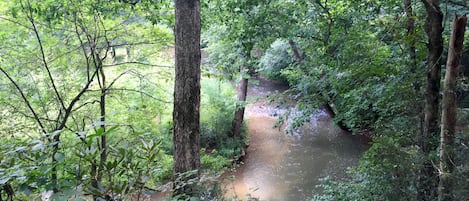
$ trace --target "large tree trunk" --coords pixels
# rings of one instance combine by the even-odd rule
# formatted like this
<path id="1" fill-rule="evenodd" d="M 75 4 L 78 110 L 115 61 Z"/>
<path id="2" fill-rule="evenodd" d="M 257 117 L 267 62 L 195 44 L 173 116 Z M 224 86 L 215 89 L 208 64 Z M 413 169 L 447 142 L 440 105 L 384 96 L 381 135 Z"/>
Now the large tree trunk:
<path id="1" fill-rule="evenodd" d="M 437 190 L 438 178 L 434 166 L 430 157 L 430 153 L 436 150 L 438 146 L 439 124 L 439 98 L 441 74 L 441 58 L 443 50 L 443 39 L 442 35 L 443 29 L 443 14 L 440 8 L 440 0 L 422 0 L 426 10 L 427 16 L 424 28 L 428 36 L 428 42 L 427 46 L 428 50 L 427 61 L 427 80 L 425 97 L 424 124 L 423 135 L 417 139 L 419 145 L 422 151 L 424 161 L 420 169 L 417 181 L 417 188 L 418 192 L 417 196 L 417 200 L 422 201 L 434 200 L 437 196 Z"/>
<path id="2" fill-rule="evenodd" d="M 444 93 L 442 103 L 442 115 L 441 120 L 442 124 L 440 136 L 440 179 L 438 189 L 438 201 L 453 201 L 453 184 L 452 173 L 454 169 L 455 148 L 454 147 L 455 143 L 456 117 L 457 113 L 456 112 L 457 107 L 456 102 L 456 90 L 457 78 L 459 70 L 458 69 L 461 62 L 465 29 L 467 21 L 467 17 L 463 16 L 461 17 L 456 16 L 452 26 L 452 31 L 450 39 L 449 46 L 444 85 Z"/>
<path id="3" fill-rule="evenodd" d="M 199 122 L 200 116 L 199 112 L 200 108 L 200 64 L 201 60 L 200 41 L 201 24 L 200 23 L 200 0 L 175 0 L 175 15 L 176 19 L 175 26 L 175 76 L 174 99 L 173 124 L 174 134 L 173 138 L 174 148 L 174 166 L 173 166 L 175 194 L 179 195 L 184 194 L 198 197 L 197 196 L 196 184 L 189 184 L 188 180 L 193 179 L 198 177 L 200 173 L 200 126 Z"/>
<path id="4" fill-rule="evenodd" d="M 232 125 L 232 134 L 235 139 L 239 139 L 241 135 L 242 125 L 244 120 L 245 104 L 247 95 L 248 83 L 248 79 L 243 76 L 239 82 L 237 86 L 237 92 L 238 104 L 236 105 L 236 109 L 235 114 Z M 241 66 L 239 70 L 241 74 L 242 72 L 242 68 Z"/>

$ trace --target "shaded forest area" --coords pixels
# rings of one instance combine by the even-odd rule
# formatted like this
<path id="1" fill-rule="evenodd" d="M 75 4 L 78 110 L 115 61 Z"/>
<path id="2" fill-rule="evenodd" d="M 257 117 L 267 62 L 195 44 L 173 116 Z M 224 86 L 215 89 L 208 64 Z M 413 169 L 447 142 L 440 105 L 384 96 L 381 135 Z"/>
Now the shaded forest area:
<path id="1" fill-rule="evenodd" d="M 171 189 L 173 200 L 225 200 L 218 184 L 218 175 L 236 166 L 248 140 L 243 125 L 247 86 L 253 76 L 262 76 L 287 83 L 290 87 L 284 95 L 296 103 L 297 115 L 281 116 L 279 124 L 285 123 L 291 132 L 310 120 L 311 114 L 321 109 L 327 112 L 338 126 L 354 135 L 367 135 L 371 140 L 371 146 L 361 158 L 358 166 L 349 169 L 347 178 L 339 180 L 329 177 L 322 179 L 323 194 L 310 196 L 315 200 L 469 200 L 469 54 L 465 14 L 469 13 L 469 4 L 464 0 L 358 0 L 213 0 L 201 1 L 127 0 L 113 1 L 91 0 L 12 0 L 0 2 L 0 190 L 0 200 L 38 200 L 48 191 L 52 200 L 142 200 L 155 191 Z M 272 98 L 280 104 L 288 100 Z"/>

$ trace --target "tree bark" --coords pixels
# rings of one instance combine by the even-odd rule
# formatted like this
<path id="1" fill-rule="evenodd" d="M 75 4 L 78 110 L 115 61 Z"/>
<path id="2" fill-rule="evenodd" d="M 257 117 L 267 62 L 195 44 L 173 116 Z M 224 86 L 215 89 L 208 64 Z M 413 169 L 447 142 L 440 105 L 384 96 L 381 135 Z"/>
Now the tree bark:
<path id="1" fill-rule="evenodd" d="M 427 60 L 427 78 L 425 98 L 424 123 L 423 135 L 416 140 L 422 151 L 424 161 L 419 171 L 417 182 L 417 188 L 418 192 L 417 196 L 417 200 L 422 201 L 427 201 L 432 200 L 437 197 L 437 190 L 438 178 L 434 166 L 430 157 L 430 153 L 436 150 L 438 145 L 439 125 L 439 98 L 441 74 L 441 58 L 443 50 L 443 39 L 442 35 L 443 29 L 443 14 L 440 8 L 440 0 L 422 0 L 426 10 L 427 16 L 424 27 L 425 31 L 428 36 L 428 42 L 427 47 L 428 51 Z"/>
<path id="2" fill-rule="evenodd" d="M 106 98 L 107 90 L 106 79 L 106 75 L 104 69 L 105 68 L 100 68 L 99 71 L 98 81 L 100 81 L 100 91 L 101 91 L 99 104 L 100 106 L 100 119 L 101 123 L 100 128 L 101 128 L 103 133 L 101 137 L 100 152 L 100 160 L 97 173 L 96 180 L 96 184 L 98 184 L 102 182 L 102 178 L 104 171 L 104 167 L 106 163 L 107 159 L 107 147 L 106 126 Z M 98 186 L 95 187 L 98 188 Z"/>
<path id="3" fill-rule="evenodd" d="M 453 201 L 453 183 L 452 174 L 455 166 L 454 162 L 455 154 L 455 137 L 457 109 L 456 100 L 457 78 L 461 61 L 463 46 L 465 29 L 467 21 L 467 17 L 465 16 L 460 17 L 456 16 L 453 22 L 449 46 L 444 85 L 444 92 L 442 102 L 442 115 L 441 120 L 442 124 L 440 136 L 440 173 L 439 177 L 440 179 L 438 189 L 438 201 Z"/>
<path id="4" fill-rule="evenodd" d="M 200 108 L 200 64 L 201 60 L 200 41 L 201 24 L 200 23 L 200 0 L 175 0 L 175 15 L 176 19 L 175 26 L 175 76 L 174 99 L 173 121 L 174 137 L 173 135 L 174 151 L 174 164 L 173 168 L 174 178 L 174 191 L 176 195 L 180 195 L 184 194 L 197 197 L 198 193 L 196 188 L 196 184 L 189 184 L 188 180 L 197 179 L 200 173 L 200 116 L 199 112 Z"/>
<path id="5" fill-rule="evenodd" d="M 243 77 L 240 81 L 237 86 L 237 94 L 238 102 L 236 106 L 236 109 L 234 119 L 232 125 L 232 134 L 235 139 L 239 139 L 241 135 L 242 124 L 243 124 L 244 119 L 245 105 L 247 94 L 248 83 L 248 79 L 243 76 Z M 241 66 L 239 70 L 241 74 L 243 68 Z"/>

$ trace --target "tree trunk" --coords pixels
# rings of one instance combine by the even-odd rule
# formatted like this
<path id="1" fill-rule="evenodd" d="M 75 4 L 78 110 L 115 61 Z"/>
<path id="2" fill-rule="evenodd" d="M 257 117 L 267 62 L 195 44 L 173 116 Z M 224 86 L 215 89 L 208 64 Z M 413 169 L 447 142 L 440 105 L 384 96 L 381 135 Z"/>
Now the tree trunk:
<path id="1" fill-rule="evenodd" d="M 418 126 L 417 131 L 415 136 L 417 141 L 423 136 L 423 131 L 424 117 L 423 108 L 421 102 L 420 89 L 421 91 L 421 84 L 419 81 L 420 74 L 419 70 L 419 66 L 417 63 L 416 45 L 415 28 L 415 15 L 413 12 L 412 4 L 412 0 L 404 0 L 405 12 L 407 17 L 406 24 L 407 33 L 406 34 L 408 38 L 408 50 L 410 61 L 409 67 L 410 69 L 410 79 L 413 80 L 412 87 L 413 85 L 414 99 L 411 106 L 415 109 L 412 111 L 416 117 L 418 122 Z"/>
<path id="2" fill-rule="evenodd" d="M 410 71 L 412 75 L 411 76 L 416 80 L 419 75 L 417 74 L 418 70 L 416 51 L 416 41 L 414 36 L 415 32 L 415 16 L 413 12 L 412 4 L 412 0 L 404 0 L 405 10 L 405 11 L 407 18 L 406 24 L 407 34 L 406 34 L 409 39 L 410 39 L 408 45 L 409 56 L 411 61 Z M 417 93 L 420 91 L 420 87 L 418 81 L 413 82 L 414 91 Z"/>
<path id="3" fill-rule="evenodd" d="M 330 103 L 325 103 L 323 106 L 323 107 L 328 115 L 333 119 L 335 119 L 336 115 L 336 114 Z M 343 120 L 340 120 L 336 123 L 339 128 L 347 132 L 352 132 L 351 128 L 348 127 Z"/>
<path id="4" fill-rule="evenodd" d="M 232 125 L 232 135 L 235 139 L 239 139 L 241 135 L 242 124 L 243 124 L 244 119 L 245 105 L 247 94 L 248 83 L 248 79 L 243 76 L 243 77 L 240 81 L 237 86 L 237 94 L 238 102 L 236 106 L 236 109 L 234 119 Z M 241 74 L 242 72 L 242 68 L 241 66 L 239 70 Z"/>
<path id="5" fill-rule="evenodd" d="M 173 121 L 174 137 L 173 135 L 174 151 L 174 164 L 173 168 L 174 178 L 174 190 L 176 195 L 180 195 L 184 194 L 197 197 L 196 184 L 189 184 L 188 180 L 198 178 L 200 169 L 200 125 L 199 121 L 200 117 L 200 64 L 201 60 L 200 43 L 200 34 L 201 30 L 200 21 L 200 0 L 175 0 L 175 15 L 176 19 L 175 24 L 175 76 L 174 99 Z"/>
<path id="6" fill-rule="evenodd" d="M 455 147 L 454 149 L 455 142 L 456 112 L 457 107 L 456 102 L 456 90 L 457 78 L 459 70 L 458 69 L 461 62 L 465 29 L 467 21 L 467 17 L 464 16 L 460 17 L 456 16 L 452 26 L 452 31 L 450 39 L 449 46 L 444 85 L 444 91 L 442 103 L 442 115 L 441 120 L 442 124 L 440 136 L 440 179 L 438 189 L 438 201 L 453 201 L 453 188 L 452 173 L 454 169 Z"/>
<path id="7" fill-rule="evenodd" d="M 303 59 L 303 57 L 302 57 L 298 48 L 295 42 L 291 39 L 289 41 L 290 48 L 291 47 L 296 59 L 297 59 L 298 62 L 301 62 Z"/>
<path id="8" fill-rule="evenodd" d="M 423 135 L 418 139 L 418 143 L 422 151 L 424 161 L 419 171 L 417 186 L 418 193 L 417 196 L 417 200 L 422 201 L 432 200 L 437 197 L 437 190 L 438 178 L 431 157 L 430 159 L 431 152 L 436 151 L 438 145 L 439 123 L 439 98 L 441 74 L 441 58 L 443 50 L 443 39 L 442 35 L 443 29 L 443 14 L 440 8 L 440 0 L 422 0 L 426 10 L 427 16 L 424 28 L 428 36 L 428 42 L 427 47 L 428 51 L 427 60 L 427 79 L 425 99 L 424 120 L 424 124 Z"/>
<path id="9" fill-rule="evenodd" d="M 104 73 L 104 68 L 100 68 L 100 76 L 101 86 L 100 103 L 99 101 L 100 107 L 100 118 L 101 124 L 100 126 L 103 132 L 103 135 L 101 136 L 100 157 L 99 168 L 97 174 L 97 181 L 101 183 L 104 170 L 104 166 L 106 162 L 107 158 L 107 147 L 106 126 L 106 96 L 107 90 L 105 72 Z"/>

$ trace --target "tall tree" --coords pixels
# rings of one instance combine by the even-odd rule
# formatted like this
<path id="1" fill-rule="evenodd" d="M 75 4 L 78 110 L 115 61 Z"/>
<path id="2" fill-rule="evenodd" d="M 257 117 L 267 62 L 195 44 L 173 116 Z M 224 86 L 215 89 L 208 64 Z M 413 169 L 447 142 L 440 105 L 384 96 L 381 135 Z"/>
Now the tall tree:
<path id="1" fill-rule="evenodd" d="M 174 148 L 174 165 L 173 169 L 175 182 L 174 189 L 176 194 L 197 195 L 196 187 L 187 183 L 189 179 L 197 178 L 199 174 L 200 164 L 200 126 L 199 122 L 200 116 L 199 112 L 200 104 L 200 64 L 201 60 L 200 41 L 201 26 L 200 17 L 200 0 L 175 0 L 175 15 L 176 19 L 175 28 L 175 76 L 174 99 L 173 124 L 174 134 L 173 138 Z M 185 175 L 190 173 L 190 176 Z"/>
<path id="2" fill-rule="evenodd" d="M 426 21 L 424 27 L 426 33 L 428 37 L 428 42 L 427 47 L 428 51 L 427 58 L 427 78 L 425 98 L 424 123 L 423 135 L 418 139 L 418 143 L 421 149 L 425 159 L 419 173 L 419 177 L 417 183 L 418 195 L 417 200 L 433 200 L 437 195 L 437 188 L 438 178 L 433 164 L 429 156 L 432 151 L 436 151 L 438 144 L 437 137 L 439 133 L 439 94 L 440 90 L 441 70 L 443 46 L 443 39 L 442 35 L 443 29 L 443 14 L 440 8 L 440 0 L 422 0 L 427 14 Z"/>
<path id="3" fill-rule="evenodd" d="M 454 200 L 452 193 L 453 189 L 452 180 L 452 174 L 455 166 L 454 162 L 455 156 L 455 146 L 456 114 L 457 105 L 456 104 L 457 78 L 461 61 L 465 29 L 467 22 L 467 17 L 465 16 L 460 17 L 456 16 L 453 22 L 451 36 L 450 38 L 444 85 L 444 91 L 442 103 L 442 116 L 441 118 L 442 124 L 440 136 L 440 173 L 439 177 L 440 179 L 438 189 L 438 201 L 449 201 Z"/>

